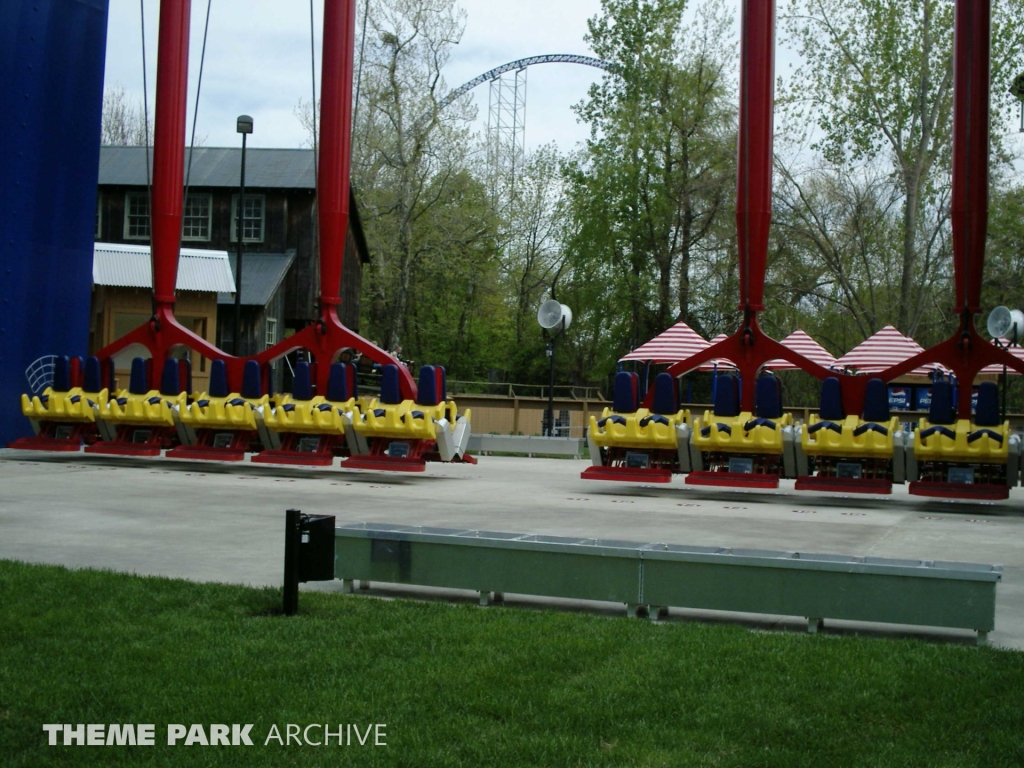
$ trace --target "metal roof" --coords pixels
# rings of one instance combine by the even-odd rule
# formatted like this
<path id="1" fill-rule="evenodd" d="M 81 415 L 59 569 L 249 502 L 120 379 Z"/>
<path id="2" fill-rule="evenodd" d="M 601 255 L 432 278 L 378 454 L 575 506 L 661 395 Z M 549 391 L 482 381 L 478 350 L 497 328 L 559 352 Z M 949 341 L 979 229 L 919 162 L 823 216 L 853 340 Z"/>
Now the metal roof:
<path id="1" fill-rule="evenodd" d="M 149 245 L 94 243 L 93 280 L 95 285 L 143 288 L 152 288 L 152 266 Z M 226 251 L 181 248 L 175 289 L 183 291 L 234 292 L 235 286 Z"/>
<path id="2" fill-rule="evenodd" d="M 283 254 L 259 253 L 244 253 L 243 258 L 241 305 L 266 306 L 274 296 L 296 256 L 296 250 L 290 250 Z M 223 292 L 218 295 L 218 304 L 233 304 L 234 298 L 232 292 Z M 237 255 L 231 254 L 229 259 L 232 275 L 237 274 L 236 267 Z"/>
<path id="3" fill-rule="evenodd" d="M 246 188 L 315 189 L 314 153 L 311 149 L 246 148 Z M 191 170 L 188 181 L 190 187 L 218 187 L 237 188 L 239 184 L 241 157 L 241 148 L 196 147 L 192 155 Z M 137 146 L 102 146 L 100 150 L 99 176 L 98 184 L 105 185 L 147 186 L 146 148 Z M 189 150 L 185 148 L 185 168 L 188 176 Z M 152 149 L 148 150 L 152 164 Z"/>

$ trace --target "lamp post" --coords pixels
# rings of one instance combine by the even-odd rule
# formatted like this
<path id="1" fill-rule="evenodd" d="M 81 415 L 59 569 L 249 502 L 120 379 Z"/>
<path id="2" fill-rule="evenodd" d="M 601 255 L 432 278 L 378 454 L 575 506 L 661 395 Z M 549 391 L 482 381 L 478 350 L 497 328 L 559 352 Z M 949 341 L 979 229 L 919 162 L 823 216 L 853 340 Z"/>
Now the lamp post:
<path id="1" fill-rule="evenodd" d="M 240 350 L 242 272 L 242 265 L 244 234 L 245 163 L 246 145 L 246 136 L 253 132 L 253 118 L 247 115 L 240 115 L 237 119 L 237 132 L 242 135 L 242 145 L 240 179 L 240 189 L 237 207 L 237 244 L 236 267 L 236 288 L 234 306 L 233 341 L 233 354 L 238 357 Z"/>
<path id="2" fill-rule="evenodd" d="M 548 402 L 543 433 L 547 436 L 554 436 L 553 393 L 555 368 L 554 361 L 554 348 L 555 340 L 559 334 L 568 328 L 572 320 L 572 313 L 569 307 L 553 299 L 544 302 L 538 311 L 538 322 L 542 328 L 546 339 L 546 350 L 549 361 L 549 381 Z"/>

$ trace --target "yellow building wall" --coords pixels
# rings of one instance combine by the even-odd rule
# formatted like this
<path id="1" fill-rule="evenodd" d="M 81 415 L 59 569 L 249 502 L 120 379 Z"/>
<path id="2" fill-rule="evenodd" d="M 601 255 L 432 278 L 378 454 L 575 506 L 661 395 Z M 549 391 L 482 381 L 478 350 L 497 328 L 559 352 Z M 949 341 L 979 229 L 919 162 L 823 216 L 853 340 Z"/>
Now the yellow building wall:
<path id="1" fill-rule="evenodd" d="M 93 291 L 89 349 L 91 355 L 149 320 L 152 310 L 150 290 L 144 289 L 104 286 L 94 286 Z M 213 292 L 189 292 L 178 292 L 174 315 L 182 325 L 214 345 L 216 337 L 217 294 Z M 201 392 L 208 388 L 210 361 L 194 352 L 182 350 L 178 357 L 188 357 L 192 363 L 193 392 Z M 148 352 L 136 351 L 116 358 L 115 369 L 118 387 L 126 386 L 132 356 L 148 357 Z"/>

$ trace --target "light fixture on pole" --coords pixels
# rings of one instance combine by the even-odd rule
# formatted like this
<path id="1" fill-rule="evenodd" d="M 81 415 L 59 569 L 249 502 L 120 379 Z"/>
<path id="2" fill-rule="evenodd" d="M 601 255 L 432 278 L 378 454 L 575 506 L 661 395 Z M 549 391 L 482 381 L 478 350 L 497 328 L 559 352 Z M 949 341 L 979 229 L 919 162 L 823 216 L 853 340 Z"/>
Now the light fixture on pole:
<path id="1" fill-rule="evenodd" d="M 240 115 L 237 119 L 236 126 L 237 132 L 242 135 L 242 143 L 240 181 L 240 189 L 237 207 L 237 247 L 235 280 L 236 284 L 234 307 L 233 338 L 233 354 L 238 357 L 240 350 L 241 306 L 242 276 L 242 262 L 244 235 L 245 169 L 246 143 L 247 135 L 253 133 L 253 118 L 247 115 Z"/>
<path id="2" fill-rule="evenodd" d="M 991 311 L 987 319 L 986 327 L 995 344 L 1001 347 L 1000 338 L 1008 341 L 1005 347 L 1015 346 L 1024 335 L 1024 312 L 1016 309 L 1011 310 L 1004 306 L 998 306 Z M 1002 410 L 1001 420 L 1005 420 L 1007 408 L 1007 369 L 1004 363 L 1002 374 Z"/>
<path id="3" fill-rule="evenodd" d="M 1020 101 L 1020 105 L 1019 109 L 1020 115 L 1020 125 L 1019 132 L 1024 133 L 1024 72 L 1016 76 L 1009 90 L 1011 94 Z"/>
<path id="4" fill-rule="evenodd" d="M 544 302 L 538 310 L 537 319 L 546 339 L 546 352 L 549 359 L 549 380 L 548 403 L 543 431 L 546 436 L 554 436 L 553 399 L 554 375 L 555 371 L 554 354 L 554 344 L 556 337 L 570 326 L 572 319 L 572 313 L 569 307 L 555 300 L 551 299 Z"/>

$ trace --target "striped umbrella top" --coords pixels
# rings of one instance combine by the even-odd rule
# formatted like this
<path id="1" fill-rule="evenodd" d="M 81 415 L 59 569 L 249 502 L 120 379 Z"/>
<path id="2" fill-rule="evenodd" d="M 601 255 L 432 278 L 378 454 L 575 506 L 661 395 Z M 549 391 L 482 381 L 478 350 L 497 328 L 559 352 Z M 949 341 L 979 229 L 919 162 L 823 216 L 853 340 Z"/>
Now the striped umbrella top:
<path id="1" fill-rule="evenodd" d="M 923 348 L 912 339 L 901 334 L 895 327 L 888 325 L 844 355 L 835 364 L 840 368 L 851 368 L 861 373 L 877 373 L 906 360 L 921 352 Z M 917 368 L 905 375 L 927 375 L 935 368 L 944 369 L 936 364 Z"/>
<path id="2" fill-rule="evenodd" d="M 724 358 L 718 358 L 709 361 L 697 369 L 701 371 L 710 371 L 715 370 L 717 364 L 717 369 L 736 370 L 735 364 Z M 714 345 L 728 338 L 728 334 L 724 333 L 720 333 L 710 341 L 709 345 Z"/>
<path id="3" fill-rule="evenodd" d="M 674 363 L 685 359 L 705 349 L 709 346 L 708 342 L 684 322 L 679 322 L 654 338 L 639 347 L 620 359 L 620 362 L 633 360 L 638 361 L 649 361 L 657 363 Z"/>
<path id="4" fill-rule="evenodd" d="M 836 359 L 815 340 L 802 330 L 798 329 L 781 341 L 782 345 L 825 368 L 830 368 L 836 364 Z M 776 359 L 768 362 L 765 367 L 769 370 L 799 370 L 796 366 L 782 359 Z"/>
<path id="5" fill-rule="evenodd" d="M 1001 374 L 1003 371 L 1003 365 L 993 364 L 983 368 L 979 373 L 990 374 Z M 1024 348 L 1017 346 L 1010 346 L 1008 350 L 1013 356 L 1024 361 Z M 1021 375 L 1015 370 L 1007 367 L 1006 372 L 1010 375 Z M 999 340 L 1001 345 L 1006 348 L 1009 343 L 1007 339 L 1003 338 Z"/>

